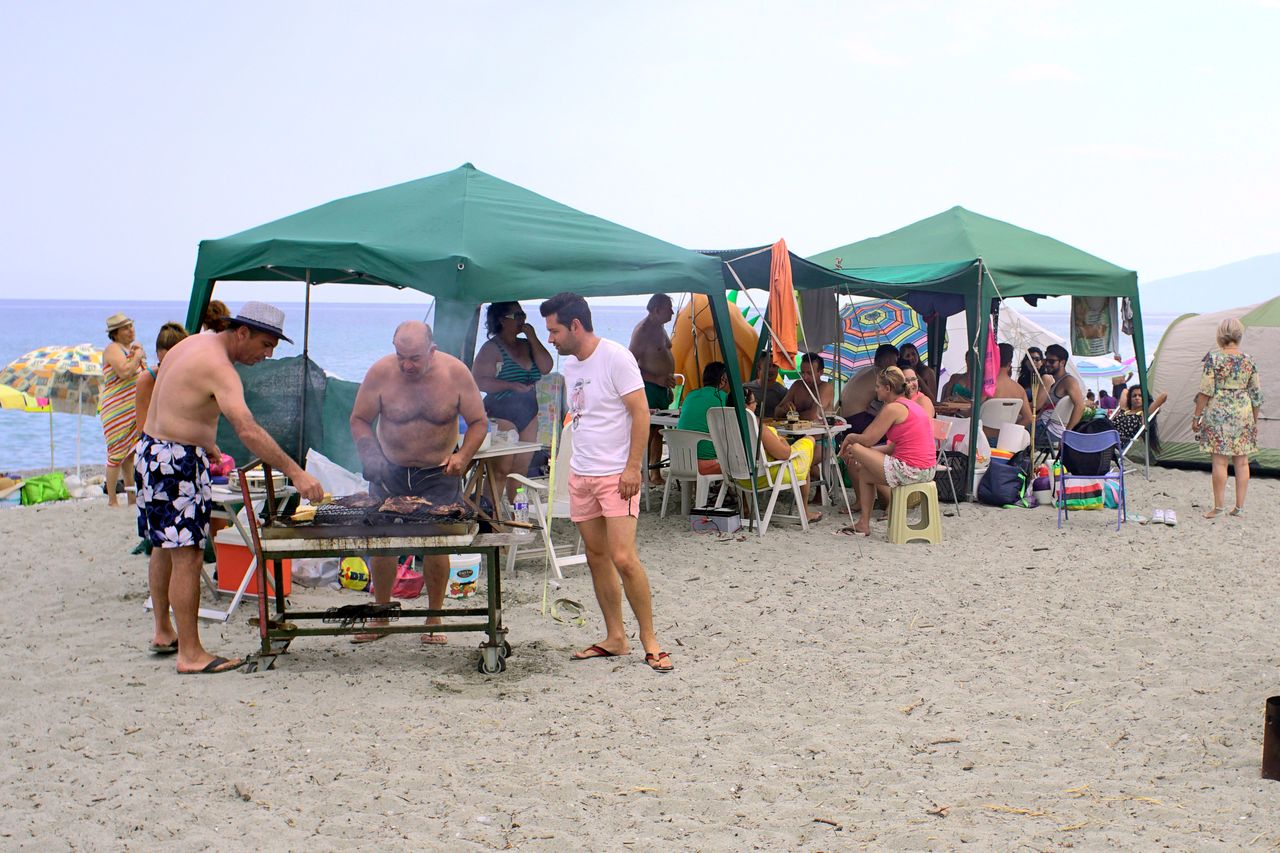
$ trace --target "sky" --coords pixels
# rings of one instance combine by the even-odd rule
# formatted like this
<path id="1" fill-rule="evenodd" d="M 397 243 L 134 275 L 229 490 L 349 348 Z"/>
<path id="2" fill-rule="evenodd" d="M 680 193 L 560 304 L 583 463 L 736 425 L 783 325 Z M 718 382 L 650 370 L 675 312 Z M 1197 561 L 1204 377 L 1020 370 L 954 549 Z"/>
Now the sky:
<path id="1" fill-rule="evenodd" d="M 846 2 L 371 2 L 5 3 L 1 137 L 0 298 L 188 299 L 198 241 L 230 234 L 329 200 L 457 168 L 463 162 L 583 210 L 692 249 L 761 245 L 785 236 L 793 252 L 811 254 L 886 232 L 957 205 L 1056 237 L 1154 280 L 1280 250 L 1279 0 L 1054 3 L 1025 0 Z M 337 288 L 328 298 L 368 299 L 370 288 Z"/>

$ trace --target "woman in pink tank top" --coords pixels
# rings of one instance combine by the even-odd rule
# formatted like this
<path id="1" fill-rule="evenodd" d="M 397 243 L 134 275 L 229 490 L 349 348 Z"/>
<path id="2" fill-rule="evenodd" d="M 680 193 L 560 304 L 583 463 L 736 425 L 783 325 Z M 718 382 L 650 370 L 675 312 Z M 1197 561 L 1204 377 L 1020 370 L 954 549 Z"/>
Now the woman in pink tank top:
<path id="1" fill-rule="evenodd" d="M 876 385 L 876 397 L 884 404 L 876 418 L 862 433 L 847 435 L 839 451 L 854 479 L 861 514 L 854 526 L 855 532 L 869 536 L 871 515 L 878 489 L 888 490 L 898 486 L 933 480 L 937 459 L 930 416 L 921 407 L 909 398 L 906 378 L 899 367 L 889 367 L 880 372 Z"/>

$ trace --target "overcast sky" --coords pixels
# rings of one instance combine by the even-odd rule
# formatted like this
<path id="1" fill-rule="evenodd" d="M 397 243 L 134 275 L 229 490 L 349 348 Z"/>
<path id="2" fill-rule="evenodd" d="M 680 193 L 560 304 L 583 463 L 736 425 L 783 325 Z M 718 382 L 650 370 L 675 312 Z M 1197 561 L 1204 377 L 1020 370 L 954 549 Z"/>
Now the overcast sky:
<path id="1" fill-rule="evenodd" d="M 588 212 L 691 248 L 754 245 L 785 237 L 793 250 L 806 255 L 885 232 L 958 204 L 1068 241 L 1150 280 L 1280 250 L 1280 49 L 1280 0 L 1044 3 L 1014 0 L 850 2 L 192 3 L 7 3 L 4 8 L 1 162 L 0 293 L 3 297 L 187 299 L 198 240 L 220 237 L 335 198 L 452 169 L 464 162 Z"/>

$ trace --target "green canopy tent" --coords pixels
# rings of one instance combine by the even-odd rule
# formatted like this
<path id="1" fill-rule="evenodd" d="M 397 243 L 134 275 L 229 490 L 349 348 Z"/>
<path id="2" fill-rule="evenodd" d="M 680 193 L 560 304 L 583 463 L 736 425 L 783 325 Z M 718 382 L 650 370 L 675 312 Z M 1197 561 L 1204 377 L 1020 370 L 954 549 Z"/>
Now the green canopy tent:
<path id="1" fill-rule="evenodd" d="M 1147 387 L 1147 370 L 1137 275 L 1055 239 L 957 206 L 889 233 L 810 256 L 810 260 L 822 266 L 856 276 L 876 278 L 876 272 L 866 268 L 895 267 L 908 272 L 912 265 L 963 263 L 976 264 L 976 280 L 951 279 L 929 283 L 903 284 L 898 296 L 929 317 L 926 301 L 935 301 L 934 315 L 955 313 L 963 307 L 967 314 L 971 348 L 987 338 L 992 307 L 1001 299 L 1021 297 L 1034 304 L 1038 298 L 1061 295 L 1115 297 L 1130 300 L 1133 318 L 1133 337 L 1140 382 Z M 970 442 L 977 442 L 979 395 L 975 395 Z M 978 358 L 975 388 L 983 384 L 983 360 Z M 931 329 L 929 354 L 941 356 Z M 961 307 L 946 299 L 930 300 L 929 295 L 963 299 Z"/>
<path id="2" fill-rule="evenodd" d="M 224 238 L 200 243 L 187 320 L 188 330 L 197 331 L 217 281 L 302 282 L 308 309 L 312 287 L 328 283 L 363 284 L 414 289 L 435 297 L 435 337 L 440 348 L 470 362 L 475 346 L 480 305 L 487 302 L 544 298 L 565 290 L 588 297 L 675 292 L 703 293 L 709 297 L 719 338 L 731 342 L 729 315 L 718 261 L 577 210 L 466 165 L 449 172 L 333 201 Z M 742 382 L 731 359 L 726 358 L 735 388 Z M 304 427 L 299 433 L 298 453 L 304 455 L 306 443 Z M 304 387 L 308 336 L 304 329 L 303 352 Z M 302 394 L 302 423 L 306 423 L 307 394 Z"/>

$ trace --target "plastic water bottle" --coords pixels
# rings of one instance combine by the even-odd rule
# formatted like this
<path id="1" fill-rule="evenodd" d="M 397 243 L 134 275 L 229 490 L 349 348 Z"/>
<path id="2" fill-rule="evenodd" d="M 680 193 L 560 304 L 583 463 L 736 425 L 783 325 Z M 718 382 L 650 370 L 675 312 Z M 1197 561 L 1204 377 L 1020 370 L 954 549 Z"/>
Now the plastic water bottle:
<path id="1" fill-rule="evenodd" d="M 529 518 L 528 501 L 524 487 L 519 487 L 516 491 L 513 506 L 513 520 L 522 523 L 528 523 Z"/>

